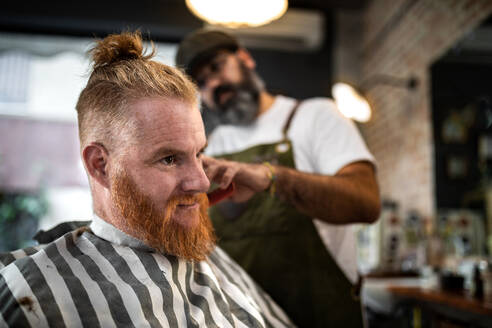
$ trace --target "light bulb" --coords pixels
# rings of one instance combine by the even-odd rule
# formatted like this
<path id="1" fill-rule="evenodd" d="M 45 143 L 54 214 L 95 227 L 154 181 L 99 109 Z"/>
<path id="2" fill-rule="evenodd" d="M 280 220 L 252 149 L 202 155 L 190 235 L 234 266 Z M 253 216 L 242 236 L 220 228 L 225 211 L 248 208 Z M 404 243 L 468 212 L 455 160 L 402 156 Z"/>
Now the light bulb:
<path id="1" fill-rule="evenodd" d="M 368 122 L 371 117 L 371 109 L 369 104 L 366 99 L 351 86 L 345 83 L 336 83 L 332 88 L 332 94 L 339 110 L 345 117 L 361 122 Z"/>
<path id="2" fill-rule="evenodd" d="M 288 5 L 287 0 L 197 0 L 186 0 L 186 4 L 192 13 L 201 19 L 206 21 L 211 24 L 218 25 L 223 25 L 229 27 L 253 27 L 266 24 L 281 17 L 286 12 Z"/>

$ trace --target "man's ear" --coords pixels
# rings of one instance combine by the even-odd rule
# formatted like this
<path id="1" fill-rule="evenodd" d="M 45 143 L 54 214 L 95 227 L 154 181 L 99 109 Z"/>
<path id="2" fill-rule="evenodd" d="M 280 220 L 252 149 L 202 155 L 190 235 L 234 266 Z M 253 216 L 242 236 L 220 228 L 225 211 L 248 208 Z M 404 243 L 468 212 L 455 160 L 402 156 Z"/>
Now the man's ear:
<path id="1" fill-rule="evenodd" d="M 239 48 L 236 52 L 236 54 L 238 57 L 245 65 L 247 67 L 250 69 L 255 69 L 256 65 L 256 63 L 249 52 L 244 48 Z"/>
<path id="2" fill-rule="evenodd" d="M 109 153 L 103 145 L 99 143 L 91 143 L 85 147 L 82 152 L 82 157 L 86 168 L 89 175 L 100 184 L 106 188 L 109 188 L 109 180 L 108 167 Z"/>

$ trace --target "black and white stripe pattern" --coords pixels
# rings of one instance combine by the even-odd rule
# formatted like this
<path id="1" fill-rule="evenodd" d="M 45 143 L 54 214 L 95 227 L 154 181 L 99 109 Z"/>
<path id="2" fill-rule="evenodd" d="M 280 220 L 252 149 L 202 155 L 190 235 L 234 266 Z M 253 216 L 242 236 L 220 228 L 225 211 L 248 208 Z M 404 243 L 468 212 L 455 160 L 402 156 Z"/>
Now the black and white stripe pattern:
<path id="1" fill-rule="evenodd" d="M 111 243 L 100 238 L 90 232 L 79 233 L 75 230 L 42 247 L 30 248 L 0 255 L 0 327 L 65 327 L 259 327 L 288 327 L 293 326 L 280 308 L 252 281 L 250 277 L 223 252 L 218 247 L 206 261 L 192 263 L 174 257 Z"/>

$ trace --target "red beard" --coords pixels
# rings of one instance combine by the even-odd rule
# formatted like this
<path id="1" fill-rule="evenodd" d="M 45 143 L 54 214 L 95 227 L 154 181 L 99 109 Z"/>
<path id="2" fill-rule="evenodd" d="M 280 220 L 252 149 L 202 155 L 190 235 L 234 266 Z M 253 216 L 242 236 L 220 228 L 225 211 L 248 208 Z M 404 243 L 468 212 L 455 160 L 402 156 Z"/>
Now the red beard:
<path id="1" fill-rule="evenodd" d="M 212 225 L 207 212 L 209 206 L 206 194 L 201 194 L 171 197 L 168 201 L 164 213 L 157 211 L 155 206 L 151 199 L 140 191 L 134 181 L 128 175 L 120 174 L 113 178 L 111 186 L 111 197 L 123 219 L 122 223 L 126 231 L 151 247 L 163 253 L 172 255 L 192 261 L 202 261 L 208 256 L 215 246 L 216 239 Z M 191 216 L 188 221 L 197 223 L 191 224 L 184 224 L 173 218 L 178 204 L 191 204 L 195 202 L 200 203 L 198 208 L 189 210 Z"/>

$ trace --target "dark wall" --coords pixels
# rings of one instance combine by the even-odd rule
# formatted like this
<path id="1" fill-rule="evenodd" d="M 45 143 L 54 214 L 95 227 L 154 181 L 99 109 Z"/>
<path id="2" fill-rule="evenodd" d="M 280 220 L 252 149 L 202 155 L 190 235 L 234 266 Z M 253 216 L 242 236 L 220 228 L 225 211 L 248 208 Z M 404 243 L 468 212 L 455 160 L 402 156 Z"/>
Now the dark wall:
<path id="1" fill-rule="evenodd" d="M 460 58 L 446 57 L 434 64 L 431 69 L 432 81 L 432 112 L 435 147 L 435 183 L 437 208 L 457 208 L 461 207 L 476 208 L 483 208 L 483 195 L 480 191 L 484 181 L 485 175 L 490 168 L 490 163 L 479 162 L 478 145 L 480 136 L 492 136 L 492 130 L 488 123 L 492 90 L 490 86 L 490 76 L 492 76 L 492 60 L 490 63 L 464 62 L 461 55 Z M 454 113 L 455 124 L 465 126 L 466 136 L 462 141 L 456 140 L 450 141 L 443 137 L 443 130 L 448 122 L 448 127 L 453 112 Z M 448 167 L 453 159 L 462 159 L 466 164 L 464 176 L 450 176 Z M 467 58 L 473 57 L 471 53 Z M 492 54 L 487 55 L 492 59 Z M 486 56 L 482 52 L 481 56 Z"/>
<path id="2" fill-rule="evenodd" d="M 128 30 L 140 29 L 145 36 L 155 41 L 170 42 L 178 42 L 188 33 L 202 26 L 202 22 L 191 14 L 182 0 L 148 0 L 132 1 L 128 0 L 110 1 L 87 0 L 83 1 L 69 1 L 53 0 L 48 2 L 28 1 L 21 6 L 13 1 L 4 2 L 0 11 L 0 31 L 92 37 L 103 37 L 108 34 Z M 257 62 L 257 69 L 271 91 L 299 98 L 305 98 L 315 96 L 329 96 L 332 78 L 332 46 L 333 24 L 331 9 L 325 9 L 325 42 L 320 50 L 308 52 L 292 52 L 256 49 L 249 49 Z M 302 6 L 319 4 L 315 1 L 299 1 Z M 360 5 L 360 0 L 348 2 L 354 5 Z"/>
<path id="3" fill-rule="evenodd" d="M 202 26 L 202 22 L 191 14 L 187 8 L 184 1 L 178 0 L 141 0 L 137 1 L 123 0 L 101 1 L 97 0 L 71 1 L 52 0 L 48 1 L 22 1 L 21 5 L 15 1 L 4 1 L 1 6 L 0 13 L 0 31 L 6 31 L 49 34 L 68 35 L 90 37 L 102 37 L 110 33 L 115 33 L 128 29 L 140 29 L 144 34 L 148 34 L 154 41 L 177 42 L 187 33 Z"/>
<path id="4" fill-rule="evenodd" d="M 250 50 L 257 63 L 257 70 L 261 77 L 265 80 L 268 90 L 274 93 L 279 93 L 301 99 L 318 96 L 331 96 L 332 71 L 332 44 L 325 42 L 324 48 L 312 53 L 295 53 L 265 50 Z"/>
<path id="5" fill-rule="evenodd" d="M 267 50 L 255 49 L 249 49 L 257 63 L 257 70 L 260 75 L 265 81 L 268 89 L 272 92 L 286 95 L 301 99 L 319 96 L 331 96 L 331 89 L 333 70 L 332 64 L 333 60 L 333 18 L 331 12 L 325 12 L 325 38 L 322 46 L 319 50 L 308 52 L 291 52 Z"/>

